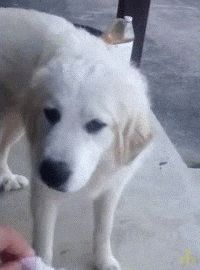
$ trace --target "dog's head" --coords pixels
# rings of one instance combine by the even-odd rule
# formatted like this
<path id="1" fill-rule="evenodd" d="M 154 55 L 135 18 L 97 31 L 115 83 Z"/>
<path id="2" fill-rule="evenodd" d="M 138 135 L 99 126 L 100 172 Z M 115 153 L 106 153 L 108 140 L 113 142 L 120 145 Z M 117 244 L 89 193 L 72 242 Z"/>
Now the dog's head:
<path id="1" fill-rule="evenodd" d="M 87 184 L 91 178 L 97 167 L 107 153 L 108 162 L 112 162 L 115 167 L 127 165 L 141 152 L 150 139 L 151 133 L 149 122 L 149 104 L 146 95 L 146 84 L 143 78 L 137 70 L 128 69 L 124 72 L 113 67 L 108 68 L 101 64 L 90 65 L 81 61 L 76 64 L 66 65 L 60 64 L 61 60 L 42 68 L 35 73 L 31 86 L 31 90 L 26 100 L 23 113 L 32 155 L 33 169 L 36 177 L 55 190 L 72 192 L 78 190 Z"/>

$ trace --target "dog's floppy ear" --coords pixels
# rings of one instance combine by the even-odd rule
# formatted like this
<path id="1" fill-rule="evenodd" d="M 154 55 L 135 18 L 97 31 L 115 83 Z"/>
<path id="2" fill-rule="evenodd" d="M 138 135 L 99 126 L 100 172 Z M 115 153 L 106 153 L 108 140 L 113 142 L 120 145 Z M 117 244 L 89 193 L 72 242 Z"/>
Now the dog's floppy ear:
<path id="1" fill-rule="evenodd" d="M 136 158 L 136 156 L 140 154 L 144 149 L 148 145 L 152 138 L 152 133 L 150 121 L 148 115 L 142 114 L 144 115 L 139 115 L 136 120 L 136 121 L 132 120 L 132 122 L 130 119 L 124 131 L 124 153 L 125 157 L 124 158 L 125 164 L 129 163 L 130 162 Z"/>
<path id="2" fill-rule="evenodd" d="M 141 113 L 143 114 L 138 114 L 138 116 L 137 117 L 129 118 L 126 122 L 125 127 L 124 125 L 123 130 L 119 130 L 117 137 L 117 144 L 118 144 L 115 149 L 116 153 L 116 158 L 118 162 L 118 164 L 123 165 L 127 165 L 137 157 L 146 147 L 150 142 L 152 138 L 152 132 L 151 125 L 148 113 Z"/>

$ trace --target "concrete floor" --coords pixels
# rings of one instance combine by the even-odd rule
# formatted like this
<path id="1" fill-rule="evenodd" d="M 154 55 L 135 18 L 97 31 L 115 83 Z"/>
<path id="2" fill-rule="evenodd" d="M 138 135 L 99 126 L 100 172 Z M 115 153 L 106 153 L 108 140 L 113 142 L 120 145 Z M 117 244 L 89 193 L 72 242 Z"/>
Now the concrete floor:
<path id="1" fill-rule="evenodd" d="M 142 68 L 143 72 L 147 75 L 150 85 L 152 103 L 152 107 L 156 115 L 179 152 L 189 166 L 200 167 L 200 146 L 199 142 L 200 134 L 200 65 L 199 57 L 200 53 L 200 2 L 197 0 L 152 0 L 151 5 L 143 57 Z M 0 6 L 10 6 L 32 8 L 60 15 L 75 23 L 84 24 L 104 30 L 112 21 L 116 15 L 118 0 L 101 1 L 95 0 L 78 0 L 74 1 L 70 0 L 57 1 L 51 0 L 2 0 Z"/>
<path id="2" fill-rule="evenodd" d="M 152 1 L 152 4 L 149 16 L 149 21 L 143 58 L 143 63 L 142 67 L 150 81 L 153 109 L 159 120 L 161 122 L 167 133 L 188 165 L 193 165 L 200 163 L 200 143 L 199 145 L 200 132 L 200 63 L 198 55 L 200 55 L 200 2 L 195 0 L 190 1 L 178 0 L 161 0 L 157 1 Z"/>

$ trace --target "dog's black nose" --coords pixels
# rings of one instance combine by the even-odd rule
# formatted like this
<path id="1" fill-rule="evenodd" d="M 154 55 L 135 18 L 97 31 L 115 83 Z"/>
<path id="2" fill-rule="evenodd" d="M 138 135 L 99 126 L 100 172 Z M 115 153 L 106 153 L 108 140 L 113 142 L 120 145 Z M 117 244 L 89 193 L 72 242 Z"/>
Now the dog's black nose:
<path id="1" fill-rule="evenodd" d="M 65 191 L 63 186 L 67 181 L 71 174 L 71 172 L 66 163 L 61 161 L 56 161 L 49 159 L 43 160 L 40 166 L 40 174 L 43 182 L 47 184 L 50 187 L 57 190 L 61 191 Z"/>

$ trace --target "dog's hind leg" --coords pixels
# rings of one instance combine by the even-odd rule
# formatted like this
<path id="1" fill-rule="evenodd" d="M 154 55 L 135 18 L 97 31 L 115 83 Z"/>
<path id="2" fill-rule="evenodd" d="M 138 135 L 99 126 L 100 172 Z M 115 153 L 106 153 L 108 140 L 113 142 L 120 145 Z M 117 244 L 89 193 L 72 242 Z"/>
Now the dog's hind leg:
<path id="1" fill-rule="evenodd" d="M 112 253 L 110 239 L 113 225 L 114 213 L 119 199 L 121 194 L 121 190 L 108 190 L 99 196 L 94 202 L 94 226 L 93 245 L 93 249 L 95 264 L 98 270 L 119 270 L 120 266 L 118 262 L 115 258 Z"/>
<path id="2" fill-rule="evenodd" d="M 9 111 L 3 116 L 2 123 L 2 134 L 0 140 L 0 189 L 4 191 L 7 191 L 19 189 L 24 187 L 28 185 L 28 181 L 24 176 L 18 175 L 14 175 L 10 170 L 8 164 L 8 157 L 10 150 L 11 146 L 23 135 L 23 130 L 20 117 L 19 114 L 14 111 Z"/>

